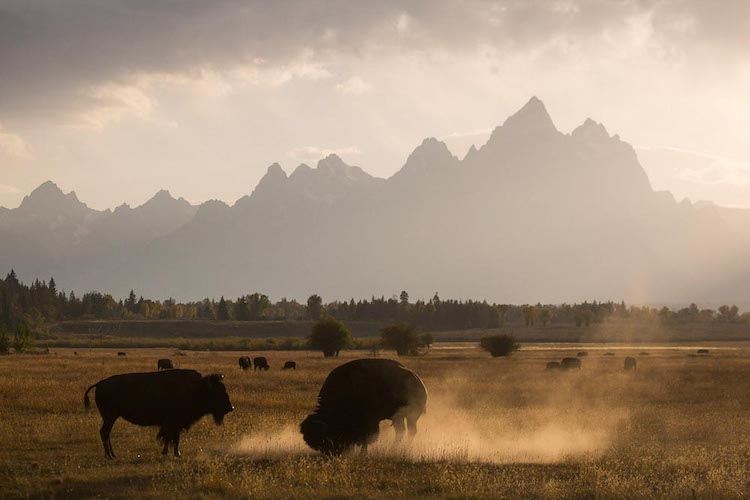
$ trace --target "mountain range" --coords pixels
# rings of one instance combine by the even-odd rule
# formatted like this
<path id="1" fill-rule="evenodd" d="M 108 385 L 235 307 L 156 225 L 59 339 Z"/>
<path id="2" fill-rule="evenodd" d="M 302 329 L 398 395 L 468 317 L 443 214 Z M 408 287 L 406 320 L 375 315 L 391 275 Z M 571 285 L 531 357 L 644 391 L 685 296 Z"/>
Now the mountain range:
<path id="1" fill-rule="evenodd" d="M 534 98 L 497 128 L 482 147 L 472 147 L 463 159 L 456 158 L 442 141 L 426 138 L 409 156 L 402 168 L 389 179 L 377 178 L 331 154 L 313 168 L 302 163 L 290 174 L 274 163 L 251 193 L 231 205 L 214 200 L 195 206 L 162 190 L 142 206 L 100 211 L 91 209 L 72 192 L 65 195 L 52 181 L 40 185 L 16 209 L 0 209 L 0 264 L 25 279 L 54 276 L 60 286 L 80 292 L 95 289 L 123 297 L 131 288 L 147 297 L 187 300 L 261 291 L 275 297 L 303 298 L 317 292 L 327 300 L 387 295 L 407 289 L 413 298 L 440 295 L 509 303 L 564 302 L 607 299 L 650 304 L 750 304 L 750 210 L 729 209 L 706 203 L 678 202 L 669 192 L 653 190 L 633 148 L 590 118 L 569 134 L 558 131 L 540 99 Z"/>

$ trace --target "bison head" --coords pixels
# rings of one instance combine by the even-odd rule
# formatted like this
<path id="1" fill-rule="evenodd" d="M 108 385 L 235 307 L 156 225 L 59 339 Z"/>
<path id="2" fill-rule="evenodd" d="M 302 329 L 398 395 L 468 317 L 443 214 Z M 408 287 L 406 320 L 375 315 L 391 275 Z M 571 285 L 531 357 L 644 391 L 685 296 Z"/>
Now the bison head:
<path id="1" fill-rule="evenodd" d="M 220 426 L 223 422 L 224 416 L 235 409 L 231 403 L 223 381 L 224 376 L 219 374 L 211 374 L 203 378 L 208 387 L 208 408 L 213 417 L 216 424 Z"/>
<path id="2" fill-rule="evenodd" d="M 339 439 L 332 434 L 329 424 L 319 416 L 315 415 L 309 415 L 300 425 L 300 430 L 307 445 L 313 449 L 327 455 L 339 455 L 345 451 L 349 446 L 343 446 Z"/>
<path id="3" fill-rule="evenodd" d="M 356 444 L 369 444 L 378 436 L 378 419 L 364 418 L 359 418 L 355 415 L 350 414 L 340 415 L 322 415 L 317 412 L 308 416 L 300 425 L 300 430 L 307 445 L 316 450 L 326 455 L 335 456 L 341 455 L 350 449 Z"/>

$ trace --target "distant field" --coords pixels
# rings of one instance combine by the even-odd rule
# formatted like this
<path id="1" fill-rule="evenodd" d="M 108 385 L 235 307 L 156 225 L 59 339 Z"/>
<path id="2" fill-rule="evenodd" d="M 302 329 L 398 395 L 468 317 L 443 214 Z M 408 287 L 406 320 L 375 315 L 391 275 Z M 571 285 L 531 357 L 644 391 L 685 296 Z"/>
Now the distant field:
<path id="1" fill-rule="evenodd" d="M 254 350 L 303 349 L 312 325 L 312 321 L 247 321 L 159 320 L 130 320 L 126 321 L 69 321 L 57 323 L 50 328 L 50 335 L 37 343 L 41 346 L 82 348 L 89 347 L 129 348 L 138 347 L 166 347 L 187 350 Z M 661 325 L 657 322 L 636 322 L 612 320 L 587 327 L 552 324 L 545 327 L 537 326 L 508 325 L 501 329 L 475 329 L 440 331 L 431 331 L 436 339 L 443 342 L 475 342 L 484 336 L 499 333 L 510 333 L 522 342 L 591 342 L 648 343 L 718 341 L 750 341 L 750 324 L 738 323 L 694 323 Z M 353 321 L 346 323 L 353 333 L 359 348 L 367 348 L 370 339 L 376 338 L 385 323 Z"/>
<path id="2" fill-rule="evenodd" d="M 328 360 L 313 352 L 266 352 L 272 370 L 264 373 L 241 372 L 237 366 L 237 353 L 193 352 L 177 357 L 172 349 L 131 349 L 120 359 L 112 349 L 51 350 L 57 354 L 2 356 L 0 365 L 0 496 L 131 497 L 210 496 L 261 497 L 469 497 L 473 496 L 575 498 L 586 497 L 663 498 L 741 497 L 750 494 L 750 428 L 747 424 L 750 401 L 750 342 L 670 345 L 532 344 L 508 359 L 492 359 L 469 344 L 440 345 L 424 357 L 400 359 L 422 377 L 430 393 L 427 413 L 420 421 L 420 433 L 411 445 L 391 446 L 393 431 L 383 424 L 380 440 L 367 457 L 355 455 L 329 460 L 306 449 L 295 427 L 313 407 L 319 386 L 331 368 L 363 353 L 346 352 L 342 358 Z M 84 411 L 81 400 L 86 386 L 114 373 L 153 370 L 159 357 L 172 357 L 178 367 L 225 373 L 228 390 L 236 409 L 219 428 L 209 419 L 200 422 L 182 439 L 183 458 L 161 457 L 155 429 L 137 427 L 119 420 L 111 437 L 118 459 L 105 461 L 98 435 L 100 421 L 97 410 Z M 544 372 L 545 363 L 582 350 L 589 351 L 580 373 Z M 636 373 L 623 373 L 622 364 L 625 355 L 634 355 L 639 362 Z M 298 371 L 280 371 L 282 362 L 293 359 L 299 363 Z M 691 356 L 700 346 L 710 348 L 709 356 Z"/>

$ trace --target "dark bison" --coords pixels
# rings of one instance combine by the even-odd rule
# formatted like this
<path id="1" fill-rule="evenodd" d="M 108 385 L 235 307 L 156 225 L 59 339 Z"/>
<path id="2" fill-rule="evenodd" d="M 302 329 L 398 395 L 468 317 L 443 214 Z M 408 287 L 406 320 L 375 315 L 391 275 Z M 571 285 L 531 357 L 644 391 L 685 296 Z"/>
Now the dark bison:
<path id="1" fill-rule="evenodd" d="M 291 369 L 295 369 L 296 371 L 296 362 L 294 361 L 286 361 L 283 366 L 283 370 Z"/>
<path id="2" fill-rule="evenodd" d="M 546 364 L 546 370 L 556 370 L 560 368 L 560 363 L 555 361 L 551 361 Z"/>
<path id="3" fill-rule="evenodd" d="M 243 356 L 239 358 L 239 366 L 242 370 L 246 370 L 250 369 L 252 365 L 250 357 L 246 356 Z"/>
<path id="4" fill-rule="evenodd" d="M 117 356 L 126 356 L 126 353 L 124 352 L 117 352 Z"/>
<path id="5" fill-rule="evenodd" d="M 636 368 L 637 362 L 635 358 L 631 357 L 626 357 L 624 360 L 624 370 L 627 371 L 635 370 Z"/>
<path id="6" fill-rule="evenodd" d="M 116 420 L 120 417 L 131 423 L 142 426 L 159 426 L 158 438 L 164 445 L 162 453 L 167 455 L 169 444 L 173 444 L 174 456 L 180 456 L 179 441 L 181 430 L 187 430 L 203 416 L 211 414 L 216 424 L 220 425 L 223 421 L 224 416 L 234 409 L 222 381 L 223 375 L 216 374 L 204 376 L 193 370 L 168 370 L 146 373 L 136 373 L 117 375 L 101 380 L 87 389 L 84 395 L 84 406 L 90 408 L 89 391 L 96 386 L 95 401 L 103 420 L 100 432 L 106 458 L 115 458 L 110 438 L 111 430 Z"/>
<path id="7" fill-rule="evenodd" d="M 300 424 L 300 430 L 306 443 L 312 448 L 328 455 L 339 455 L 359 444 L 365 452 L 368 445 L 377 439 L 380 420 L 391 419 L 397 440 L 401 439 L 407 427 L 411 436 L 417 433 L 417 420 L 426 411 L 427 393 L 425 386 L 417 375 L 396 361 L 384 359 L 360 359 L 349 362 L 334 369 L 327 377 L 319 393 L 317 408 Z"/>
<path id="8" fill-rule="evenodd" d="M 563 358 L 560 364 L 560 369 L 564 370 L 577 369 L 581 369 L 581 362 L 579 358 L 565 357 L 567 358 Z"/>
<path id="9" fill-rule="evenodd" d="M 588 352 L 584 351 L 582 351 L 577 353 L 577 357 L 584 357 L 588 356 Z"/>
<path id="10" fill-rule="evenodd" d="M 157 361 L 157 370 L 162 370 L 173 369 L 174 367 L 172 360 L 167 358 L 162 358 Z"/>
<path id="11" fill-rule="evenodd" d="M 697 354 L 709 354 L 709 350 L 707 349 L 698 349 L 697 352 Z"/>
<path id="12" fill-rule="evenodd" d="M 254 371 L 259 369 L 263 370 L 267 370 L 271 367 L 268 364 L 267 359 L 264 357 L 254 357 L 253 360 L 254 367 Z"/>

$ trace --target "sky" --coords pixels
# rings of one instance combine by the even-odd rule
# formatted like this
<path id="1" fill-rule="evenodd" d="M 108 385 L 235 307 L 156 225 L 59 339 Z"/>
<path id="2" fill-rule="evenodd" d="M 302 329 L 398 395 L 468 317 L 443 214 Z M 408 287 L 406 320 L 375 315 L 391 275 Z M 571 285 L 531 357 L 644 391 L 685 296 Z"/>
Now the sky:
<path id="1" fill-rule="evenodd" d="M 136 207 L 164 188 L 195 203 L 215 198 L 231 202 L 251 192 L 270 164 L 278 161 L 287 172 L 333 152 L 374 175 L 388 178 L 402 166 L 410 152 L 426 137 L 442 138 L 459 157 L 474 143 L 483 144 L 491 130 L 535 95 L 542 99 L 560 131 L 568 133 L 589 116 L 635 146 L 655 188 L 672 190 L 678 199 L 710 200 L 727 206 L 750 206 L 750 1 L 663 0 L 475 1 L 466 0 L 380 1 L 98 0 L 0 0 L 0 206 L 16 207 L 27 193 L 49 178 L 96 209 L 112 208 L 124 202 Z"/>

